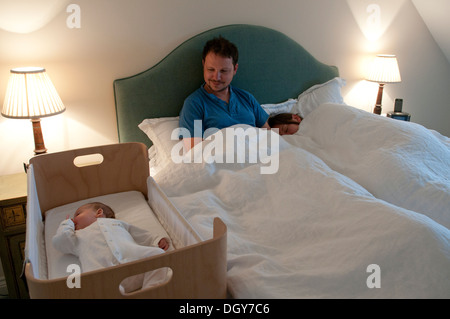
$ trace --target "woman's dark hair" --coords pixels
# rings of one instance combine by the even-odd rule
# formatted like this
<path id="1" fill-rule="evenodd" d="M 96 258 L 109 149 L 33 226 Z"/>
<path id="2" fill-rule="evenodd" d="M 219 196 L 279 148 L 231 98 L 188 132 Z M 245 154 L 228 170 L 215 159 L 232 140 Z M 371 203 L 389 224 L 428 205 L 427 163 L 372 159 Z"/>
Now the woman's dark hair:
<path id="1" fill-rule="evenodd" d="M 268 123 L 271 128 L 272 127 L 276 125 L 289 124 L 298 124 L 300 123 L 292 119 L 293 113 L 281 113 L 270 117 L 269 116 Z"/>
<path id="2" fill-rule="evenodd" d="M 212 52 L 223 57 L 231 58 L 234 66 L 238 63 L 239 56 L 237 47 L 233 43 L 220 36 L 208 41 L 205 45 L 203 51 L 202 58 L 204 61 L 208 53 Z"/>

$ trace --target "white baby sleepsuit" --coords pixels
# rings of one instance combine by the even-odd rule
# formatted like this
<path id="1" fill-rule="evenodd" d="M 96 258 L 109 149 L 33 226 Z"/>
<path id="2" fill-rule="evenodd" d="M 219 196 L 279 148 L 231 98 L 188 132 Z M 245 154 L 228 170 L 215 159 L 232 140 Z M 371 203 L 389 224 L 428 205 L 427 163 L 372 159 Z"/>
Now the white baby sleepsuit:
<path id="1" fill-rule="evenodd" d="M 121 264 L 164 253 L 164 250 L 158 248 L 158 242 L 164 237 L 158 236 L 154 236 L 148 232 L 137 227 L 116 219 L 110 218 L 97 218 L 97 221 L 83 229 L 79 230 L 75 230 L 75 225 L 71 219 L 64 220 L 60 225 L 52 241 L 55 248 L 64 253 L 72 254 L 78 256 L 81 264 L 82 271 L 86 272 L 102 268 Z M 122 282 L 122 286 L 127 293 L 137 289 L 161 282 L 167 277 L 167 270 L 164 268 L 148 272 L 138 278 L 139 275 L 130 280 Z"/>

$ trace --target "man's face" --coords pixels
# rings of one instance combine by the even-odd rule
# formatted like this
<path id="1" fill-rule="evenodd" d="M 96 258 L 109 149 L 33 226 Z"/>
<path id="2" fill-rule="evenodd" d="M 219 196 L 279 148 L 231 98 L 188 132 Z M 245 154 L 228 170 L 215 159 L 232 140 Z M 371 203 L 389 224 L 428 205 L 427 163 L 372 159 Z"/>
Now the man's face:
<path id="1" fill-rule="evenodd" d="M 227 58 L 216 54 L 210 51 L 206 56 L 203 62 L 204 78 L 206 84 L 209 90 L 213 93 L 219 93 L 226 90 L 230 84 L 235 74 L 236 74 L 238 65 L 234 66 L 233 63 L 232 58 Z"/>

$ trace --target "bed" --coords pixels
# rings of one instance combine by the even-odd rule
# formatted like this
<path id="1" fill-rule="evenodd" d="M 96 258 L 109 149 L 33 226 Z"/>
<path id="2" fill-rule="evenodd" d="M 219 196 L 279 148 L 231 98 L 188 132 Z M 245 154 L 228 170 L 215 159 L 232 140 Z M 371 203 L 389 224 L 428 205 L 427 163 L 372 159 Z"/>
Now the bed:
<path id="1" fill-rule="evenodd" d="M 151 175 L 184 217 L 203 238 L 211 236 L 213 229 L 212 218 L 219 217 L 227 226 L 227 282 L 230 295 L 235 298 L 450 298 L 450 139 L 436 132 L 414 123 L 395 120 L 366 112 L 345 104 L 340 91 L 345 84 L 336 67 L 319 62 L 300 45 L 282 33 L 265 27 L 250 25 L 230 25 L 208 30 L 189 39 L 177 47 L 160 62 L 144 72 L 114 81 L 119 142 L 143 142 L 148 148 Z M 220 34 L 236 44 L 240 52 L 239 70 L 232 84 L 250 91 L 270 115 L 282 112 L 296 112 L 304 118 L 297 133 L 289 136 L 279 136 L 275 130 L 262 130 L 242 125 L 230 128 L 233 133 L 231 147 L 218 142 L 227 134 L 223 129 L 197 145 L 186 155 L 180 154 L 180 142 L 177 138 L 178 116 L 185 98 L 203 83 L 201 59 L 201 51 L 206 41 Z"/>
<path id="2" fill-rule="evenodd" d="M 27 226 L 25 252 L 25 274 L 31 298 L 98 299 L 163 298 L 226 298 L 226 227 L 220 219 L 215 219 L 214 233 L 209 239 L 200 238 L 198 234 L 180 214 L 155 182 L 149 175 L 149 163 L 146 145 L 140 143 L 122 143 L 54 153 L 32 158 L 28 170 Z M 98 201 L 110 206 L 116 214 L 117 219 L 156 235 L 170 239 L 170 247 L 165 253 L 120 263 L 115 266 L 88 271 L 84 271 L 77 256 L 60 252 L 52 244 L 52 239 L 60 223 L 68 217 L 72 217 L 77 208 L 84 204 Z M 151 271 L 161 273 L 160 281 L 150 280 L 143 286 L 143 274 Z M 196 262 L 186 263 L 188 259 Z"/>

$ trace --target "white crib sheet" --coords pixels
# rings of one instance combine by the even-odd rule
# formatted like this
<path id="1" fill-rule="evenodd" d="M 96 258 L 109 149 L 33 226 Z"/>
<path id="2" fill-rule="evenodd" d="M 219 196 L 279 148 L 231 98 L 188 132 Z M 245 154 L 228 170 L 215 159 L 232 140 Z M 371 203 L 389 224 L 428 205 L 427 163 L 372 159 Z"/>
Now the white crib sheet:
<path id="1" fill-rule="evenodd" d="M 46 212 L 45 223 L 45 241 L 48 270 L 48 279 L 53 279 L 66 277 L 72 272 L 67 272 L 68 265 L 73 264 L 81 265 L 78 259 L 75 255 L 64 254 L 55 249 L 52 244 L 52 239 L 59 225 L 68 215 L 72 217 L 78 207 L 86 203 L 97 201 L 102 202 L 109 206 L 114 210 L 117 219 L 121 220 L 146 230 L 154 234 L 158 234 L 165 237 L 170 237 L 161 225 L 150 207 L 142 193 L 135 191 L 126 192 L 106 195 L 83 200 L 54 208 Z M 173 249 L 172 245 L 169 250 Z"/>

